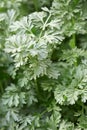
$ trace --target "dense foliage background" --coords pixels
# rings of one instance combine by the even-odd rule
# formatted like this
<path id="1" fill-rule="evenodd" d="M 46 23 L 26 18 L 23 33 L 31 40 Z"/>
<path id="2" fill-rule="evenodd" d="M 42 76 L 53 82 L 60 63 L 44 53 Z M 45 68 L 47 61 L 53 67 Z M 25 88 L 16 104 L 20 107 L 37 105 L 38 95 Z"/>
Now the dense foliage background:
<path id="1" fill-rule="evenodd" d="M 85 0 L 21 0 L 0 0 L 0 130 L 87 130 L 87 1 Z"/>

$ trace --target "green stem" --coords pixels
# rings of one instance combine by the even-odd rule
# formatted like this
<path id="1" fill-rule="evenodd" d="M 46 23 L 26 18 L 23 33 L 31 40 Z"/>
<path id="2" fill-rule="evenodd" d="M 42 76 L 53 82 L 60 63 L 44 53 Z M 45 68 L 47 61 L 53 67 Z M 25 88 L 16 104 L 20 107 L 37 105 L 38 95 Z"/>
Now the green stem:
<path id="1" fill-rule="evenodd" d="M 51 16 L 51 15 L 50 13 L 44 24 L 39 36 L 39 40 L 41 38 L 42 34 L 46 27 L 46 25 Z"/>
<path id="2" fill-rule="evenodd" d="M 73 34 L 71 39 L 69 43 L 69 44 L 71 48 L 75 48 L 76 46 L 76 34 Z M 73 17 L 71 21 L 73 26 L 74 26 L 75 23 L 75 19 Z"/>
<path id="3" fill-rule="evenodd" d="M 75 48 L 76 44 L 76 37 L 74 33 L 72 37 L 73 39 L 73 45 Z"/>
<path id="4" fill-rule="evenodd" d="M 71 48 L 75 48 L 76 46 L 76 38 L 75 34 L 73 34 L 71 39 L 69 43 L 69 44 Z"/>
<path id="5" fill-rule="evenodd" d="M 44 110 L 43 112 L 38 115 L 40 119 L 47 111 L 48 110 Z"/>

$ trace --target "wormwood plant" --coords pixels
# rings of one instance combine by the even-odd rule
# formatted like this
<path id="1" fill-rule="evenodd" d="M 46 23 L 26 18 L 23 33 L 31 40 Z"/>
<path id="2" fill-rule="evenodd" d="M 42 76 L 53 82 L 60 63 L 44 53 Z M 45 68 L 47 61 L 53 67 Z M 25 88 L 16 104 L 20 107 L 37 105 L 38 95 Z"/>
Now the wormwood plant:
<path id="1" fill-rule="evenodd" d="M 87 130 L 87 49 L 87 8 L 86 10 L 87 0 L 53 0 L 51 8 L 42 7 L 40 12 L 40 7 L 36 3 L 41 1 L 34 0 L 34 7 L 36 11 L 30 13 L 26 3 L 30 5 L 27 1 L 17 0 L 15 1 L 11 0 L 8 2 L 4 0 L 0 6 L 0 29 L 3 33 L 0 33 L 0 42 L 1 40 L 0 49 L 0 54 L 2 58 L 0 60 L 0 72 L 3 77 L 0 82 L 0 94 L 1 92 L 0 101 L 0 130 Z M 27 7 L 24 12 L 23 11 L 24 7 Z"/>

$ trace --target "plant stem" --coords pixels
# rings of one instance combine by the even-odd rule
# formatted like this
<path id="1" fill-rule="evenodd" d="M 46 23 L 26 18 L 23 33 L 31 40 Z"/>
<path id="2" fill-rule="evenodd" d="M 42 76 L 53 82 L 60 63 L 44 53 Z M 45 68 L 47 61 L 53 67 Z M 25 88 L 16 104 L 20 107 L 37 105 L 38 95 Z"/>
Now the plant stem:
<path id="1" fill-rule="evenodd" d="M 73 34 L 71 39 L 70 40 L 69 44 L 71 48 L 75 48 L 76 46 L 76 38 L 75 34 Z"/>
<path id="2" fill-rule="evenodd" d="M 40 33 L 39 38 L 40 40 L 40 38 L 42 35 L 42 34 L 46 27 L 46 25 L 51 16 L 51 14 L 49 14 L 48 18 L 46 20 Z"/>

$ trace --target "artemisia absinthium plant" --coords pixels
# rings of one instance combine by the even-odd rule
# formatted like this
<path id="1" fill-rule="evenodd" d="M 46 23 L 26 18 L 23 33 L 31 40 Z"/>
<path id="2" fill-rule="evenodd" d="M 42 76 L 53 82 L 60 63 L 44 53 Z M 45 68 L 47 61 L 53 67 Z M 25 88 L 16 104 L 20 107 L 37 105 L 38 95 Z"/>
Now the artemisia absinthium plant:
<path id="1" fill-rule="evenodd" d="M 27 1 L 29 0 L 10 0 L 8 1 L 4 0 L 2 2 L 1 0 L 0 11 L 0 57 L 1 55 L 0 62 L 0 95 L 0 130 L 87 130 L 87 49 L 87 8 L 86 10 L 87 0 L 54 0 L 51 5 L 50 1 L 44 3 L 43 1 L 39 0 Z"/>

